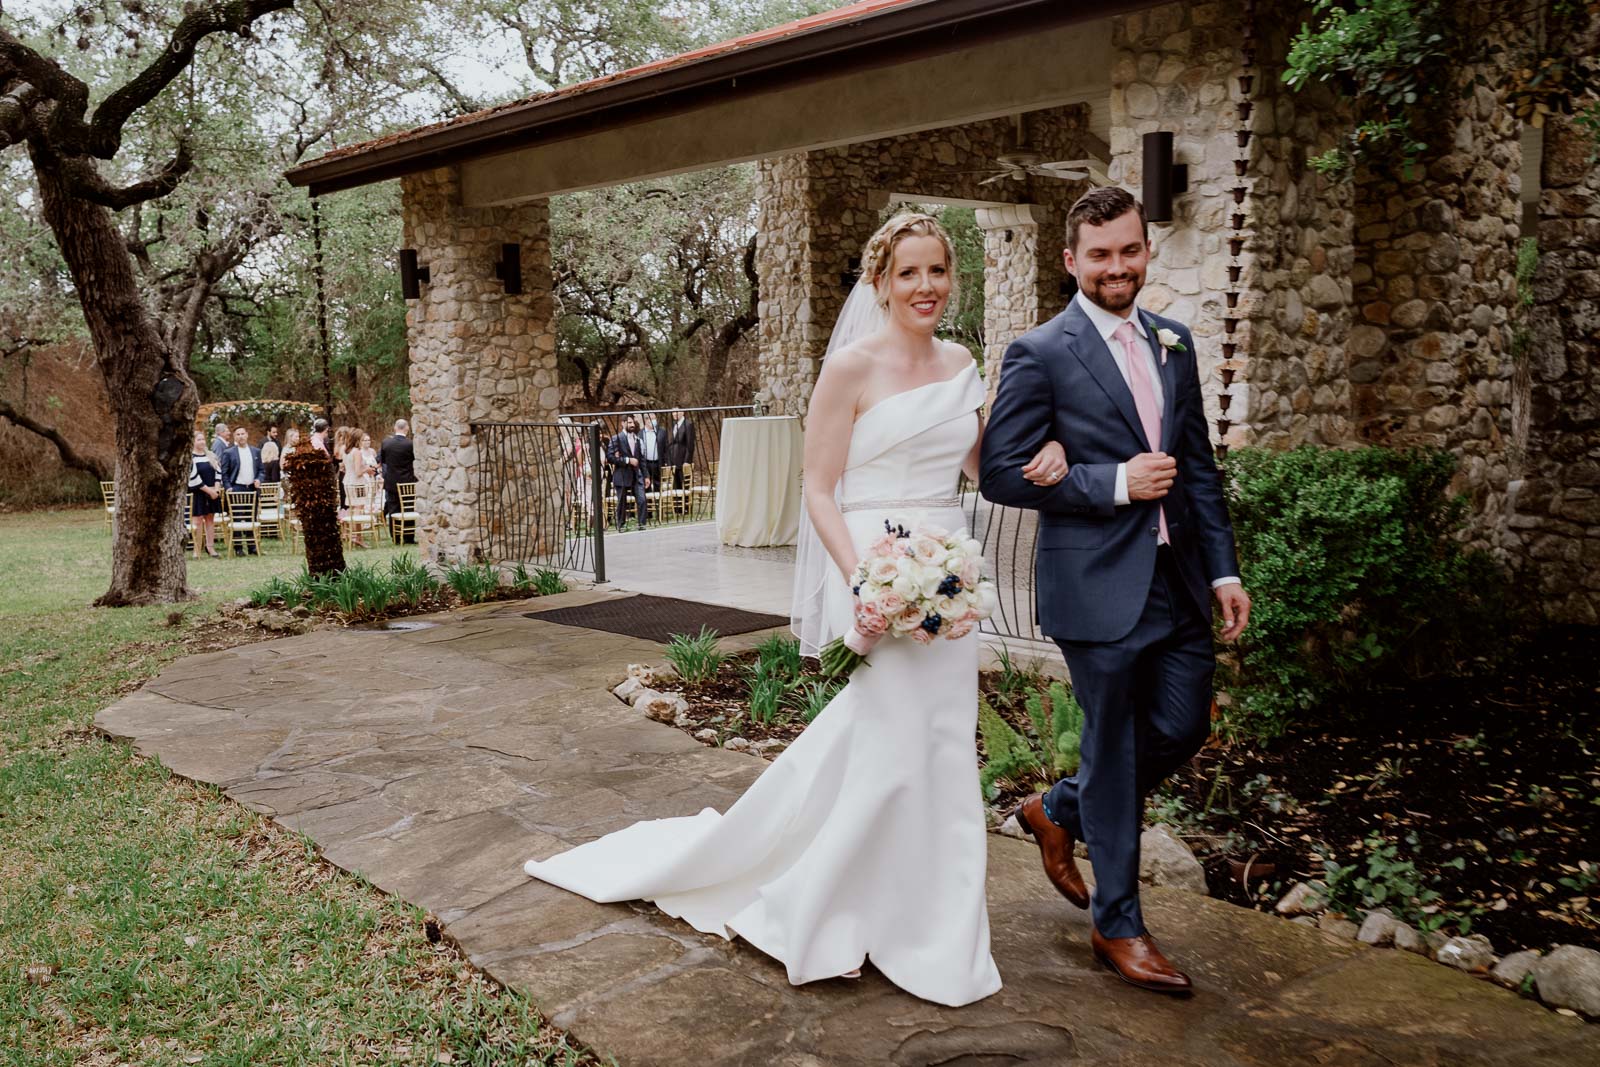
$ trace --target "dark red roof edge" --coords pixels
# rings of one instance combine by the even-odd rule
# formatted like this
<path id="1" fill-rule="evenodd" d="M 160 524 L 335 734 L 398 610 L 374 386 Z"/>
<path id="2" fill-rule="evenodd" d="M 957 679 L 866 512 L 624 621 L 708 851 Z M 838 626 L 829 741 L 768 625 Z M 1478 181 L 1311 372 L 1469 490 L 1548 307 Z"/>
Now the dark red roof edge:
<path id="1" fill-rule="evenodd" d="M 1161 0 L 869 0 L 744 37 L 449 121 L 342 148 L 286 171 L 286 179 L 316 196 L 461 161 L 622 124 L 645 117 L 693 107 L 697 100 L 734 89 L 751 92 L 835 73 L 902 61 L 914 55 L 953 51 L 968 43 L 1153 6 Z"/>

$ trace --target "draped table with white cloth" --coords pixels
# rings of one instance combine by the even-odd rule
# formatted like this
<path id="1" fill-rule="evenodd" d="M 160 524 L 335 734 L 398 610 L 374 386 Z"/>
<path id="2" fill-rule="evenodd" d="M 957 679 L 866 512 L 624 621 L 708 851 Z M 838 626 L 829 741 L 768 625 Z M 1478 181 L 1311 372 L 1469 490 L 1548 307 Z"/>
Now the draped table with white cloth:
<path id="1" fill-rule="evenodd" d="M 721 543 L 743 547 L 789 545 L 797 541 L 801 502 L 800 478 L 803 437 L 800 420 L 793 416 L 728 418 L 722 425 L 715 508 L 718 536 Z"/>

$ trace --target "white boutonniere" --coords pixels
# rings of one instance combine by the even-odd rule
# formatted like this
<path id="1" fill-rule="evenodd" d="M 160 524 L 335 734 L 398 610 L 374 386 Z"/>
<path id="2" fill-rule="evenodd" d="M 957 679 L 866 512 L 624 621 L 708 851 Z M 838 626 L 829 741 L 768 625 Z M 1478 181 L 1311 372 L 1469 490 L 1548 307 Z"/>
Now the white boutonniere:
<path id="1" fill-rule="evenodd" d="M 1161 363 L 1165 367 L 1168 350 L 1183 353 L 1187 351 L 1186 346 L 1181 343 L 1179 336 L 1175 331 L 1164 328 L 1158 328 L 1155 333 L 1161 349 Z"/>

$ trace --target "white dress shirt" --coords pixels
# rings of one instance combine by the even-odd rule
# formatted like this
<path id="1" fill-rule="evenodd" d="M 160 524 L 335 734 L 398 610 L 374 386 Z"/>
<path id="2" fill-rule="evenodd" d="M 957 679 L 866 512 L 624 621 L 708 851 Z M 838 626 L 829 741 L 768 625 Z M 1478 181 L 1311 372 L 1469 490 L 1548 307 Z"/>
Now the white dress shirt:
<path id="1" fill-rule="evenodd" d="M 256 475 L 253 456 L 250 447 L 237 445 L 239 460 L 234 479 L 236 485 L 249 485 L 255 481 Z"/>
<path id="2" fill-rule="evenodd" d="M 643 458 L 654 463 L 659 457 L 656 453 L 657 437 L 656 429 L 652 426 L 646 428 L 643 432 Z"/>
<path id="3" fill-rule="evenodd" d="M 1132 386 L 1124 347 L 1114 336 L 1116 330 L 1130 320 L 1140 340 L 1138 347 L 1146 363 L 1154 397 L 1158 410 L 1164 410 L 1164 392 L 1160 369 L 1150 343 L 1145 321 L 1137 313 L 1137 302 L 1130 306 L 1125 315 L 1106 310 L 1085 297 L 1081 290 L 1073 297 L 1102 338 L 1125 382 Z M 1126 506 L 1132 502 L 1128 492 L 1126 463 L 1119 463 L 1116 470 L 1114 490 L 1114 503 L 1118 506 Z M 1242 584 L 1238 576 L 1225 576 L 1211 582 L 1213 589 L 1225 584 Z M 1159 447 L 1159 442 L 1152 442 L 1152 447 Z"/>

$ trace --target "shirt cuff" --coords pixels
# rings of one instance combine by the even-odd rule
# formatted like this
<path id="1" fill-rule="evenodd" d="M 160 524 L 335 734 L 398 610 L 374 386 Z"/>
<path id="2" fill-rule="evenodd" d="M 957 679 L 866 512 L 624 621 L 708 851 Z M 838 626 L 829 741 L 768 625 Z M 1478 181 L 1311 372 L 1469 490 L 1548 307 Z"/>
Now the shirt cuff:
<path id="1" fill-rule="evenodd" d="M 1114 491 L 1114 506 L 1125 506 L 1131 502 L 1128 493 L 1126 463 L 1119 463 L 1116 468 Z"/>
<path id="2" fill-rule="evenodd" d="M 1241 579 L 1237 576 L 1225 576 L 1211 581 L 1211 588 L 1214 590 L 1226 585 L 1233 584 L 1243 585 Z"/>

